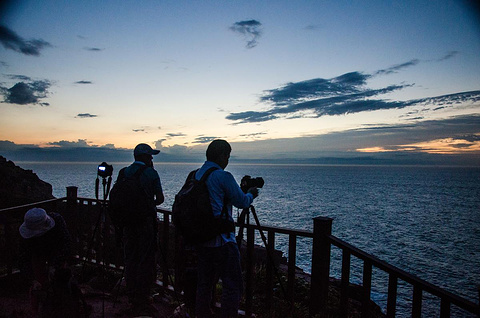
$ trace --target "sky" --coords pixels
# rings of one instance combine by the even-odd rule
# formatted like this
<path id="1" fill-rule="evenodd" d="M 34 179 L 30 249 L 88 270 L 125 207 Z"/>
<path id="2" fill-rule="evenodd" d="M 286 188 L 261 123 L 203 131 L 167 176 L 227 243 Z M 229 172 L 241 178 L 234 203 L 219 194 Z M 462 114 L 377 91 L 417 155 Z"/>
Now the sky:
<path id="1" fill-rule="evenodd" d="M 387 163 L 431 163 L 480 165 L 480 14 L 473 1 L 448 0 L 362 1 L 92 1 L 19 0 L 2 4 L 0 20 L 0 155 L 17 160 L 51 160 L 130 161 L 135 145 L 142 142 L 162 151 L 156 160 L 196 160 L 203 157 L 208 143 L 219 137 L 232 143 L 232 157 L 241 160 L 254 160 L 327 163 L 368 162 Z"/>

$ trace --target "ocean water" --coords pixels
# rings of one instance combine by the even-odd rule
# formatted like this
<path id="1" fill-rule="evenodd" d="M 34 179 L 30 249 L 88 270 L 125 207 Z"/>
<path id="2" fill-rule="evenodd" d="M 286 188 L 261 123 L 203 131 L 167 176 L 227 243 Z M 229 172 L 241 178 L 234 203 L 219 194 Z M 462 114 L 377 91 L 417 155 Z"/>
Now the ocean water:
<path id="1" fill-rule="evenodd" d="M 386 166 L 273 165 L 239 164 L 231 163 L 227 168 L 239 182 L 243 175 L 264 178 L 265 184 L 254 204 L 261 224 L 298 229 L 313 230 L 313 217 L 324 216 L 333 218 L 333 234 L 353 245 L 427 281 L 478 303 L 477 287 L 480 283 L 480 168 L 450 167 Z M 97 163 L 43 163 L 20 162 L 15 163 L 25 169 L 31 169 L 43 180 L 52 184 L 55 197 L 66 196 L 66 186 L 77 185 L 79 197 L 95 197 L 95 180 L 97 176 Z M 166 200 L 162 207 L 170 208 L 189 171 L 197 168 L 200 164 L 155 163 L 155 167 L 161 178 Z M 372 286 L 372 298 L 385 310 L 388 276 L 374 268 Z M 311 240 L 299 238 L 296 257 L 298 266 L 309 273 L 311 264 Z M 399 281 L 399 296 L 397 307 L 400 317 L 410 317 L 412 292 L 410 287 Z M 429 317 L 439 316 L 439 302 L 424 292 L 423 315 Z M 331 276 L 340 277 L 341 267 L 341 252 L 333 247 Z M 362 271 L 361 263 L 352 257 L 351 283 L 361 283 Z M 288 238 L 279 236 L 276 240 L 276 248 L 287 251 Z M 459 311 L 452 305 L 452 317 L 470 317 Z M 113 163 L 115 179 L 119 169 L 130 163 Z"/>

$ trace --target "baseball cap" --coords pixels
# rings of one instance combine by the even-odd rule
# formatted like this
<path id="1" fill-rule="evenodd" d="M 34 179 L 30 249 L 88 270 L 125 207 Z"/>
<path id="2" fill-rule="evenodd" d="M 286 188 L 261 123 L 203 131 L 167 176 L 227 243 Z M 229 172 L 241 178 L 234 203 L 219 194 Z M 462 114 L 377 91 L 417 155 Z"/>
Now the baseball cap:
<path id="1" fill-rule="evenodd" d="M 150 146 L 144 143 L 141 143 L 137 145 L 134 150 L 134 154 L 135 156 L 138 155 L 146 154 L 151 155 L 156 155 L 161 151 L 152 149 Z"/>

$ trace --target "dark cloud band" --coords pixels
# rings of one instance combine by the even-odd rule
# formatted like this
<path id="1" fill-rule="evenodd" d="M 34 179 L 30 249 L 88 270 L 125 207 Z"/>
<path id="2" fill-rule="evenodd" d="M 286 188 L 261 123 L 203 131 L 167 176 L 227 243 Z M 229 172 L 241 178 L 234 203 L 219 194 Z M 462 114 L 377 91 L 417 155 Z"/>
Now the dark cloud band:
<path id="1" fill-rule="evenodd" d="M 248 111 L 231 113 L 225 117 L 237 124 L 263 122 L 281 118 L 319 117 L 388 109 L 398 109 L 417 105 L 430 106 L 436 105 L 435 110 L 468 102 L 478 102 L 480 98 L 480 91 L 465 92 L 405 101 L 394 101 L 381 98 L 382 95 L 414 86 L 411 84 L 392 85 L 382 88 L 371 89 L 366 86 L 368 80 L 374 76 L 391 74 L 408 67 L 418 64 L 420 60 L 414 59 L 408 62 L 377 71 L 372 74 L 366 74 L 359 72 L 352 72 L 330 79 L 319 78 L 287 84 L 279 88 L 264 91 L 259 101 L 270 106 L 264 111 Z M 442 59 L 453 57 L 457 52 L 452 52 Z"/>
<path id="2" fill-rule="evenodd" d="M 24 105 L 31 104 L 37 104 L 43 106 L 47 106 L 50 104 L 46 103 L 40 102 L 41 99 L 46 98 L 48 94 L 48 90 L 51 85 L 50 81 L 46 80 L 38 80 L 40 81 L 23 82 L 19 82 L 10 88 L 0 87 L 0 91 L 4 98 L 4 102 L 14 104 Z"/>
<path id="3" fill-rule="evenodd" d="M 26 40 L 17 35 L 17 34 L 8 28 L 4 26 L 0 26 L 0 41 L 5 48 L 27 55 L 38 56 L 40 55 L 40 51 L 44 48 L 53 46 L 51 44 L 41 39 Z"/>
<path id="4" fill-rule="evenodd" d="M 94 118 L 98 116 L 93 114 L 87 113 L 80 113 L 75 117 L 78 118 Z"/>

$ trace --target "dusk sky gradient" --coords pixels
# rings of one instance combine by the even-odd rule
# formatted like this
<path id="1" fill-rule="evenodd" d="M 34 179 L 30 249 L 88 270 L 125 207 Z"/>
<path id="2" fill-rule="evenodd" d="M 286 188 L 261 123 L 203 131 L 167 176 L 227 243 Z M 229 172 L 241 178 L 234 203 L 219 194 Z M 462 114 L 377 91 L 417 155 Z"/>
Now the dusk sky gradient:
<path id="1" fill-rule="evenodd" d="M 138 143 L 145 142 L 162 151 L 158 159 L 197 158 L 212 139 L 221 138 L 233 143 L 233 157 L 240 159 L 303 160 L 314 162 L 320 158 L 373 158 L 394 160 L 398 158 L 455 158 L 455 163 L 480 164 L 480 25 L 478 8 L 472 0 L 359 1 L 31 1 L 11 1 L 1 7 L 0 34 L 0 154 L 18 160 L 52 159 L 47 153 L 75 154 L 81 160 L 102 161 L 98 152 L 120 159 Z M 56 158 L 72 159 L 67 155 Z"/>

